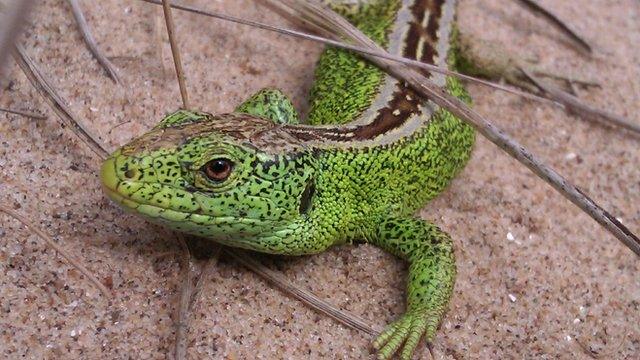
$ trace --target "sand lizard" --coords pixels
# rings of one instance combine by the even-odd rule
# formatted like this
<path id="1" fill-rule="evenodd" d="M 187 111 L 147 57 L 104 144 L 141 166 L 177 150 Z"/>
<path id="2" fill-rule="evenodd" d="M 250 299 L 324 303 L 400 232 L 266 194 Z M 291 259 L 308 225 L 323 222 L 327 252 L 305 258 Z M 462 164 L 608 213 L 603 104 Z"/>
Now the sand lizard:
<path id="1" fill-rule="evenodd" d="M 291 102 L 277 89 L 264 89 L 251 97 L 230 114 L 214 115 L 198 111 L 180 110 L 164 118 L 155 128 L 116 151 L 102 164 L 101 177 L 107 195 L 124 208 L 176 230 L 212 239 L 222 244 L 275 254 L 298 255 L 318 253 L 333 245 L 362 241 L 369 242 L 410 262 L 406 313 L 388 327 L 374 342 L 380 358 L 391 358 L 399 349 L 401 358 L 410 358 L 421 338 L 432 340 L 452 295 L 456 272 L 454 253 L 450 237 L 435 225 L 416 217 L 416 211 L 441 192 L 468 160 L 474 141 L 472 129 L 446 111 L 422 100 L 400 82 L 353 54 L 329 47 L 320 58 L 310 100 L 310 109 L 306 124 L 301 124 Z M 390 52 L 434 64 L 456 66 L 455 0 L 370 0 L 333 2 L 332 7 Z M 467 98 L 462 85 L 455 79 L 434 74 L 429 77 L 458 97 Z"/>

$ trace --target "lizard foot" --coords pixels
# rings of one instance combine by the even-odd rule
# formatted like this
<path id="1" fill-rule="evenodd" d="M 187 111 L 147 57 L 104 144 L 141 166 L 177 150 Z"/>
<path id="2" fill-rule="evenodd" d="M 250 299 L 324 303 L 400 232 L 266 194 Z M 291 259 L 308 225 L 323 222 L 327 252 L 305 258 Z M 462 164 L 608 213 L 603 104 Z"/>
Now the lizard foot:
<path id="1" fill-rule="evenodd" d="M 381 360 L 385 360 L 389 359 L 402 347 L 400 355 L 400 359 L 405 360 L 410 360 L 419 341 L 424 335 L 427 340 L 432 339 L 436 331 L 439 318 L 437 315 L 429 311 L 421 311 L 410 311 L 406 313 L 399 319 L 387 326 L 385 330 L 377 337 L 373 344 L 374 348 L 378 351 L 377 358 Z"/>

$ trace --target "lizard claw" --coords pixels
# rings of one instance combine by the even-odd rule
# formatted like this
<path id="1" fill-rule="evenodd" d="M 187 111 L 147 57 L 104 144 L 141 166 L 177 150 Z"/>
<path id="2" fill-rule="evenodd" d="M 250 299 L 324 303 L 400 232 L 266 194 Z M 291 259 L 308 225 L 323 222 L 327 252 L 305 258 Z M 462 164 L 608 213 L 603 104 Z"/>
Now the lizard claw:
<path id="1" fill-rule="evenodd" d="M 378 360 L 388 360 L 402 347 L 400 355 L 400 359 L 405 360 L 410 360 L 416 347 L 420 339 L 425 335 L 428 341 L 434 336 L 438 320 L 420 311 L 410 312 L 405 314 L 398 320 L 390 324 L 376 339 L 373 344 L 374 348 L 378 351 L 377 356 Z"/>

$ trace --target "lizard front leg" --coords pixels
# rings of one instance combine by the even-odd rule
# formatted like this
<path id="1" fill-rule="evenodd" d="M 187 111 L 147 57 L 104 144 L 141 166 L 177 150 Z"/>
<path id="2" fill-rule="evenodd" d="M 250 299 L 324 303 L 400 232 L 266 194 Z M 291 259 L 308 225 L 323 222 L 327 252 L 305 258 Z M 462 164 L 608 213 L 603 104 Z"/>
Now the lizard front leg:
<path id="1" fill-rule="evenodd" d="M 427 341 L 431 341 L 446 310 L 453 291 L 456 269 L 452 241 L 447 234 L 434 225 L 412 217 L 391 217 L 380 222 L 369 241 L 373 244 L 410 262 L 407 289 L 407 308 L 405 314 L 391 324 L 378 336 L 373 345 L 378 350 L 378 359 L 389 359 L 402 347 L 400 359 L 410 359 L 420 339 L 424 336 Z"/>

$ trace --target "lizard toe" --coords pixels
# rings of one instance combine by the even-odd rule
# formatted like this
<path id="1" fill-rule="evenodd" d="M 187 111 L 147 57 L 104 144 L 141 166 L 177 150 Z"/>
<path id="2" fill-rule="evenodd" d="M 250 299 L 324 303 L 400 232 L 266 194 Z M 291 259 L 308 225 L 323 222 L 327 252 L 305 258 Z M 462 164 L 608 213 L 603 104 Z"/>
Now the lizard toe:
<path id="1" fill-rule="evenodd" d="M 377 358 L 381 360 L 386 360 L 391 358 L 401 349 L 399 358 L 403 360 L 410 360 L 420 340 L 426 336 L 428 341 L 435 335 L 435 328 L 431 326 L 430 316 L 421 312 L 414 312 L 405 314 L 398 320 L 389 325 L 378 337 L 372 345 L 378 350 Z"/>

